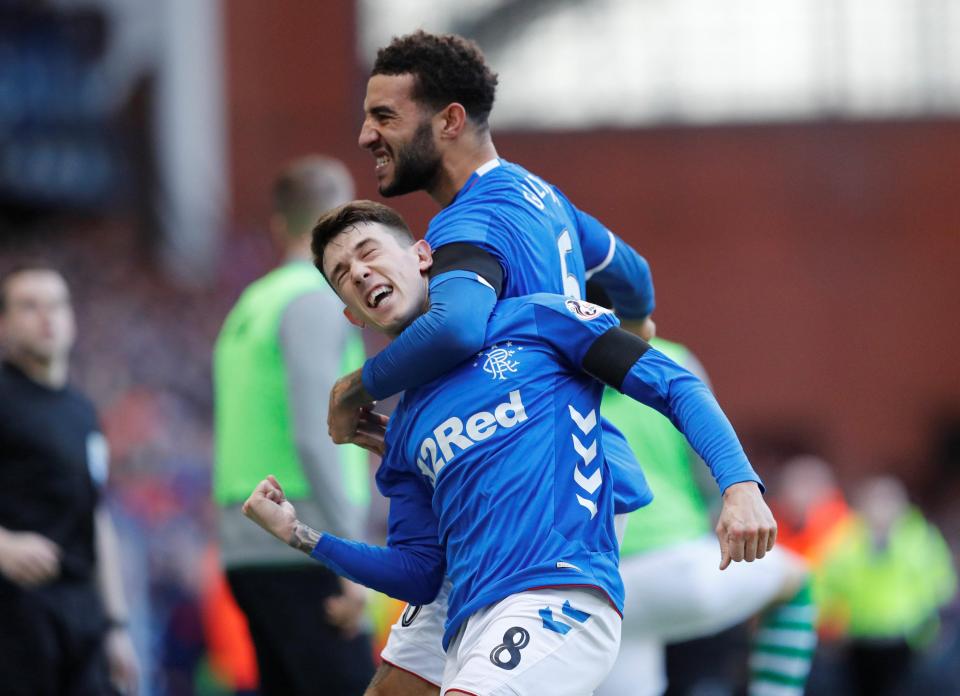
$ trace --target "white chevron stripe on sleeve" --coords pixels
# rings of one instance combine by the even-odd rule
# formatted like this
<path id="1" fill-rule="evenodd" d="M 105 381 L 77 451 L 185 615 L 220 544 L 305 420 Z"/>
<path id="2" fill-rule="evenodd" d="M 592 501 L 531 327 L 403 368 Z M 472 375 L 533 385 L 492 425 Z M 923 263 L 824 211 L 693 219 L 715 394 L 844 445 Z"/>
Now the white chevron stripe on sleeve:
<path id="1" fill-rule="evenodd" d="M 590 513 L 591 520 L 593 519 L 597 512 L 597 507 L 595 503 L 579 495 L 576 495 L 579 504 L 587 509 Z"/>
<path id="2" fill-rule="evenodd" d="M 591 409 L 586 416 L 581 415 L 571 404 L 568 404 L 568 408 L 570 412 L 570 416 L 577 426 L 584 434 L 588 434 L 596 425 L 596 409 Z"/>
<path id="3" fill-rule="evenodd" d="M 595 440 L 590 443 L 589 447 L 584 446 L 575 434 L 572 434 L 573 446 L 577 453 L 584 461 L 584 465 L 589 465 L 596 456 L 597 450 L 597 444 Z"/>
<path id="4" fill-rule="evenodd" d="M 575 482 L 589 494 L 593 494 L 602 483 L 601 469 L 598 467 L 591 476 L 587 477 L 583 475 L 578 466 L 574 466 L 574 476 Z"/>

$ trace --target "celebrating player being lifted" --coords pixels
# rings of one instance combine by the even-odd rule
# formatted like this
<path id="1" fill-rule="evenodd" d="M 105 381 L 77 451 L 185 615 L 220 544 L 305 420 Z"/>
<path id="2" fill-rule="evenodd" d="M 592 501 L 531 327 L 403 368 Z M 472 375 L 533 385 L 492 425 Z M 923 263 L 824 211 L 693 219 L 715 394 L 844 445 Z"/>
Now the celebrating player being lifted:
<path id="1" fill-rule="evenodd" d="M 738 488 L 753 505 L 742 506 L 737 498 L 726 498 L 727 514 L 737 521 L 739 549 L 724 548 L 725 556 L 759 558 L 774 545 L 775 525 L 760 495 L 759 483 L 730 425 L 707 388 L 697 378 L 619 327 L 614 315 L 588 303 L 558 295 L 541 294 L 500 301 L 489 319 L 484 349 L 442 377 L 405 394 L 386 430 L 385 455 L 377 476 L 378 487 L 390 500 L 388 546 L 373 547 L 319 533 L 299 521 L 276 480 L 262 481 L 245 505 L 245 512 L 267 530 L 345 576 L 413 604 L 429 603 L 440 590 L 445 572 L 451 582 L 443 644 L 446 654 L 441 687 L 448 694 L 587 694 L 601 682 L 617 654 L 623 596 L 613 524 L 613 492 L 597 414 L 604 382 L 669 416 L 710 467 L 722 490 Z M 426 241 L 415 242 L 401 219 L 387 206 L 357 201 L 325 214 L 313 232 L 316 262 L 346 304 L 350 318 L 394 337 L 430 307 L 429 274 L 435 259 Z M 373 419 L 359 428 L 371 447 L 381 425 Z M 464 271 L 462 277 L 486 288 L 483 278 Z"/>
<path id="2" fill-rule="evenodd" d="M 329 414 L 330 432 L 335 442 L 356 441 L 361 406 L 403 390 L 423 386 L 483 348 L 488 319 L 497 299 L 547 291 L 582 298 L 587 277 L 604 287 L 621 316 L 640 322 L 646 338 L 653 334 L 654 287 L 647 262 L 594 218 L 573 206 L 557 189 L 518 165 L 499 158 L 488 127 L 497 81 L 476 45 L 460 37 L 419 32 L 395 39 L 379 52 L 368 83 L 359 144 L 374 156 L 380 193 L 390 197 L 424 189 L 443 209 L 432 221 L 425 237 L 437 253 L 430 277 L 431 306 L 387 348 L 358 371 L 338 381 L 331 395 Z M 445 619 L 445 593 L 418 614 L 416 622 L 398 621 L 382 654 L 383 661 L 366 696 L 431 696 L 440 680 L 445 657 L 436 642 L 420 639 L 420 631 L 434 631 Z M 649 502 L 652 496 L 640 469 L 621 434 L 601 418 L 604 439 L 619 438 L 621 457 L 609 457 L 614 473 L 614 506 L 617 513 L 628 513 Z M 730 517 L 719 520 L 724 534 L 732 530 Z M 487 281 L 484 286 L 473 281 L 476 275 Z M 430 684 L 417 684 L 413 673 Z"/>
<path id="3" fill-rule="evenodd" d="M 444 209 L 433 219 L 426 236 L 438 255 L 431 276 L 431 307 L 390 346 L 366 364 L 365 369 L 341 380 L 330 395 L 330 432 L 337 443 L 356 438 L 359 407 L 403 389 L 423 386 L 482 348 L 487 321 L 496 299 L 546 291 L 582 297 L 587 277 L 605 288 L 620 316 L 637 321 L 645 338 L 652 335 L 653 286 L 647 262 L 595 219 L 574 207 L 557 189 L 521 167 L 497 157 L 487 120 L 493 105 L 497 81 L 476 45 L 458 36 L 417 32 L 397 38 L 379 52 L 368 83 L 359 144 L 374 156 L 380 193 L 388 197 L 424 189 Z M 383 661 L 366 696 L 432 696 L 441 678 L 445 658 L 436 641 L 422 638 L 438 631 L 446 616 L 444 591 L 434 603 L 396 623 L 382 654 Z M 603 418 L 604 438 L 619 455 L 607 455 L 614 472 L 614 506 L 617 513 L 628 513 L 651 501 L 651 492 L 623 436 Z M 719 536 L 728 538 L 738 527 L 728 514 L 719 520 Z M 735 486 L 727 494 L 747 507 L 758 504 Z M 493 289 L 477 286 L 458 271 L 477 272 Z"/>

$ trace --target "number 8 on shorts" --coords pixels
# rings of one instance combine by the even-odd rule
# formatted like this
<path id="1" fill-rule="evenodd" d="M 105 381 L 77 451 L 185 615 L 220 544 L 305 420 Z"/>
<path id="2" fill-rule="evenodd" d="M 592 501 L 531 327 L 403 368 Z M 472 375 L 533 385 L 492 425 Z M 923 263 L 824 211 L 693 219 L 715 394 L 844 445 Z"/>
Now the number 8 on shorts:
<path id="1" fill-rule="evenodd" d="M 519 664 L 521 656 L 520 651 L 527 646 L 531 637 L 525 628 L 515 626 L 507 630 L 503 636 L 503 642 L 494 648 L 490 656 L 491 662 L 499 667 L 508 670 L 512 670 Z"/>
<path id="2" fill-rule="evenodd" d="M 479 696 L 539 696 L 545 693 L 584 696 L 591 693 L 600 685 L 613 664 L 619 647 L 621 618 L 604 595 L 591 589 L 560 587 L 516 593 L 471 615 L 449 647 L 445 665 L 442 692 L 458 690 Z"/>

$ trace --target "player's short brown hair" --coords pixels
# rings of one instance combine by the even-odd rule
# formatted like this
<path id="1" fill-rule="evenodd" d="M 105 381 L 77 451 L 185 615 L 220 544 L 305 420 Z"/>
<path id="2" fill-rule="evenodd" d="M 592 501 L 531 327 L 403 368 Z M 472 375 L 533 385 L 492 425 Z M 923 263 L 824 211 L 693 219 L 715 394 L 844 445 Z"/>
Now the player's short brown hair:
<path id="1" fill-rule="evenodd" d="M 416 241 L 405 221 L 395 210 L 383 204 L 368 200 L 356 200 L 330 210 L 319 219 L 313 228 L 311 246 L 316 268 L 326 277 L 323 268 L 323 255 L 328 244 L 340 234 L 360 224 L 376 223 L 383 224 L 400 242 L 411 245 Z"/>

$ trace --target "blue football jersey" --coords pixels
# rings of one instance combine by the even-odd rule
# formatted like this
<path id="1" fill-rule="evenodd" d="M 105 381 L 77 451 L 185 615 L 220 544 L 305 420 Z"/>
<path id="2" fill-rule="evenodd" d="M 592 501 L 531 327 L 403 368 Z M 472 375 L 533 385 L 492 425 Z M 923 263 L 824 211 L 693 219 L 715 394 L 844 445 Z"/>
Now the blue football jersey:
<path id="1" fill-rule="evenodd" d="M 379 491 L 390 500 L 387 547 L 373 547 L 323 534 L 311 554 L 340 574 L 414 604 L 431 602 L 445 572 L 452 581 L 444 646 L 471 613 L 512 594 L 537 587 L 571 585 L 597 587 L 620 610 L 624 596 L 613 524 L 614 494 L 606 432 L 602 438 L 599 411 L 602 385 L 591 373 L 670 418 L 710 468 L 721 489 L 742 481 L 759 482 L 730 424 L 707 387 L 698 378 L 634 336 L 617 328 L 618 320 L 610 311 L 562 295 L 537 295 L 500 301 L 491 315 L 484 349 L 440 378 L 405 393 L 390 420 L 386 435 L 387 450 L 376 476 Z"/>
<path id="2" fill-rule="evenodd" d="M 410 495 L 410 475 L 422 480 L 424 495 L 430 495 L 446 560 L 446 571 L 452 582 L 444 646 L 464 619 L 480 608 L 522 590 L 545 586 L 591 585 L 604 592 L 618 609 L 622 608 L 623 587 L 618 570 L 618 548 L 613 525 L 613 494 L 610 472 L 603 453 L 599 409 L 603 385 L 579 369 L 584 353 L 597 337 L 618 323 L 611 313 L 598 312 L 592 320 L 584 320 L 564 304 L 573 301 L 553 294 L 501 301 L 490 319 L 486 349 L 441 379 L 404 394 L 388 425 L 388 450 L 376 477 L 384 496 Z M 390 544 L 403 543 L 404 539 L 392 538 Z"/>
<path id="3" fill-rule="evenodd" d="M 469 243 L 484 249 L 498 260 L 505 272 L 501 298 L 517 297 L 542 292 L 559 294 L 579 298 L 584 297 L 586 269 L 584 242 L 588 257 L 598 266 L 607 255 L 611 244 L 610 234 L 597 222 L 595 226 L 583 224 L 579 212 L 553 187 L 518 165 L 500 159 L 493 160 L 473 174 L 452 202 L 431 220 L 425 237 L 434 249 L 453 243 Z"/>
<path id="4" fill-rule="evenodd" d="M 482 248 L 498 260 L 504 272 L 501 299 L 540 293 L 554 293 L 575 298 L 584 298 L 586 277 L 609 263 L 616 247 L 614 235 L 595 219 L 576 208 L 557 189 L 517 164 L 498 158 L 487 163 L 471 176 L 453 202 L 432 219 L 425 237 L 434 249 L 455 243 L 468 243 Z M 631 511 L 649 503 L 653 496 L 640 467 L 621 433 L 605 419 L 601 420 L 606 437 L 623 440 L 622 446 L 611 446 L 611 465 L 615 470 L 615 500 L 618 513 Z"/>

